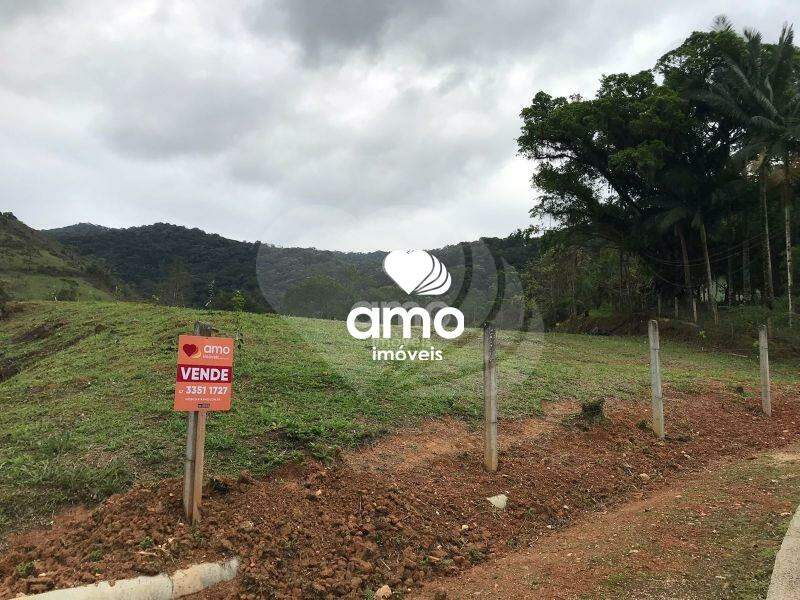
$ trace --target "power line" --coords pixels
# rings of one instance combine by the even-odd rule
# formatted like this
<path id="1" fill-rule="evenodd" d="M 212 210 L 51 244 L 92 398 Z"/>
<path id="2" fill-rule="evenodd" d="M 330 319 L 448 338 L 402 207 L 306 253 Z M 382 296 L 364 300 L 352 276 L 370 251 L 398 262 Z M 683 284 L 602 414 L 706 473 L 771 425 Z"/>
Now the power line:
<path id="1" fill-rule="evenodd" d="M 742 246 L 746 243 L 749 250 L 754 246 L 753 241 L 762 239 L 764 235 L 762 232 L 746 240 L 737 243 L 735 251 L 730 248 L 709 254 L 709 262 L 715 264 L 719 263 L 733 257 L 741 255 L 744 251 Z M 680 267 L 684 266 L 684 261 L 672 261 L 649 255 L 642 253 L 642 257 L 666 265 L 676 267 Z M 705 263 L 705 258 L 701 257 L 696 259 L 692 259 L 686 262 L 690 266 L 703 266 Z M 773 231 L 769 236 L 770 243 L 774 242 L 775 238 L 784 235 L 779 229 Z"/>
<path id="2" fill-rule="evenodd" d="M 743 244 L 748 244 L 748 249 L 753 246 L 752 242 L 763 238 L 764 233 L 759 233 L 746 240 L 737 243 L 737 249 L 732 251 L 730 248 L 722 250 L 709 254 L 709 262 L 716 263 L 720 262 L 729 258 L 743 253 Z M 642 256 L 656 262 L 672 266 L 685 266 L 682 260 L 678 261 L 674 261 L 660 258 L 655 256 L 642 253 Z M 687 260 L 688 266 L 695 266 L 702 265 L 706 262 L 704 257 Z M 770 236 L 770 242 L 772 238 L 781 232 L 773 232 Z"/>
<path id="3" fill-rule="evenodd" d="M 657 272 L 653 272 L 653 276 L 665 283 L 674 287 L 684 290 L 686 289 L 685 283 L 677 283 L 664 277 Z M 737 268 L 730 271 L 730 275 L 738 274 L 744 271 L 745 268 L 743 264 Z M 755 255 L 750 258 L 748 262 L 748 268 L 751 268 L 756 257 Z M 726 281 L 727 279 L 727 273 L 726 275 Z M 694 284 L 692 287 L 696 287 Z"/>

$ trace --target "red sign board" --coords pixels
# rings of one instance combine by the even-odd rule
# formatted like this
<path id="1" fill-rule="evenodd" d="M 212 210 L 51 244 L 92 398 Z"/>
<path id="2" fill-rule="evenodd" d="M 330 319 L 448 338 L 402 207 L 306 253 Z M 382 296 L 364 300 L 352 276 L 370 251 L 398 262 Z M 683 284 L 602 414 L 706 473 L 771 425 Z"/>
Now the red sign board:
<path id="1" fill-rule="evenodd" d="M 230 409 L 233 372 L 234 340 L 230 338 L 209 337 L 189 335 L 179 336 L 174 408 L 177 411 L 226 411 Z"/>

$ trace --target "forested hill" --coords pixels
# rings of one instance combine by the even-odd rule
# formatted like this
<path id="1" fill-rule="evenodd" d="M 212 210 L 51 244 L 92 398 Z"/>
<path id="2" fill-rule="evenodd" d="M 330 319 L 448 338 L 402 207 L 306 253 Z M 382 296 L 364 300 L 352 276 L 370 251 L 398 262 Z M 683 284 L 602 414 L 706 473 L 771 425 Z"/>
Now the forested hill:
<path id="1" fill-rule="evenodd" d="M 155 298 L 166 304 L 227 309 L 241 307 L 255 311 L 275 310 L 306 316 L 343 318 L 354 302 L 365 299 L 376 300 L 397 299 L 397 288 L 382 271 L 382 262 L 385 252 L 360 253 L 327 251 L 314 248 L 281 248 L 265 242 L 241 242 L 203 231 L 165 223 L 120 229 L 82 223 L 43 232 L 84 256 L 102 260 L 112 273 L 133 287 L 142 298 Z M 489 250 L 494 260 L 504 260 L 521 271 L 537 253 L 538 242 L 518 232 L 506 238 L 485 238 L 481 241 Z M 433 251 L 458 271 L 457 261 L 463 253 L 457 244 Z M 487 290 L 486 301 L 491 301 Z"/>
<path id="2" fill-rule="evenodd" d="M 254 266 L 259 244 L 235 241 L 201 231 L 164 223 L 120 229 L 82 223 L 44 232 L 82 255 L 102 260 L 113 273 L 133 287 L 136 293 L 144 298 L 164 298 L 165 303 L 177 305 L 202 306 L 209 300 L 211 281 L 219 292 L 227 291 L 228 298 L 234 290 L 241 290 L 249 299 L 254 308 L 267 308 L 258 304 L 258 290 Z"/>
<path id="3" fill-rule="evenodd" d="M 115 284 L 97 263 L 80 259 L 73 251 L 21 222 L 11 213 L 0 213 L 0 297 L 6 294 L 12 299 L 61 299 L 65 300 L 86 299 L 110 299 Z"/>

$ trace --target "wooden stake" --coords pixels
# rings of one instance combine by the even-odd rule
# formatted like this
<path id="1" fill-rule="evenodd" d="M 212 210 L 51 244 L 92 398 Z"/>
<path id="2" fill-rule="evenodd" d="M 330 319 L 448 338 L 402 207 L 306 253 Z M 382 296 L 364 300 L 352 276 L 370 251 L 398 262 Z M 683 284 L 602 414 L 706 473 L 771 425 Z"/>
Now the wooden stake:
<path id="1" fill-rule="evenodd" d="M 195 470 L 195 442 L 198 411 L 187 412 L 187 439 L 185 457 L 184 484 L 183 499 L 184 512 L 189 522 L 192 522 L 192 517 L 194 505 L 193 500 L 193 495 L 194 489 L 193 482 Z"/>
<path id="2" fill-rule="evenodd" d="M 771 398 L 770 377 L 768 351 L 768 329 L 766 325 L 761 325 L 759 329 L 759 345 L 760 367 L 760 374 L 762 409 L 767 416 L 771 416 Z"/>
<path id="3" fill-rule="evenodd" d="M 484 465 L 487 471 L 494 473 L 497 469 L 498 461 L 497 438 L 497 392 L 496 369 L 496 331 L 492 324 L 487 323 L 484 327 L 483 336 L 484 382 L 485 445 L 484 460 Z"/>
<path id="4" fill-rule="evenodd" d="M 201 515 L 200 508 L 202 501 L 202 491 L 204 467 L 204 452 L 206 428 L 206 423 L 207 411 L 197 411 L 197 419 L 195 443 L 195 455 L 193 479 L 192 508 L 192 523 L 198 523 Z"/>
<path id="5" fill-rule="evenodd" d="M 204 463 L 204 449 L 206 425 L 206 411 L 192 411 L 187 413 L 187 439 L 185 465 L 183 502 L 185 514 L 188 521 L 193 524 L 200 521 L 200 507 L 202 499 L 202 490 Z M 198 321 L 194 325 L 194 335 L 210 336 L 213 331 L 212 325 Z"/>
<path id="6" fill-rule="evenodd" d="M 652 427 L 654 432 L 659 439 L 665 439 L 662 388 L 660 365 L 660 345 L 658 323 L 656 320 L 650 320 L 648 330 L 649 335 L 650 357 L 650 365 L 652 396 L 651 404 L 652 408 Z"/>

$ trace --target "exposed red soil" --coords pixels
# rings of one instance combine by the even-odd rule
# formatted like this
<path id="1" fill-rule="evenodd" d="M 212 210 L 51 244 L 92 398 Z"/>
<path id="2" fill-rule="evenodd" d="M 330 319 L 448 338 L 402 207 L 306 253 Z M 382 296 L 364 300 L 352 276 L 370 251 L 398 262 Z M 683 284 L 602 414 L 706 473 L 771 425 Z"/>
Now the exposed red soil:
<path id="1" fill-rule="evenodd" d="M 696 471 L 713 460 L 786 445 L 800 437 L 800 406 L 797 390 L 776 392 L 772 419 L 761 416 L 757 402 L 721 391 L 701 396 L 668 395 L 666 442 L 660 442 L 636 423 L 648 417 L 648 403 L 607 402 L 608 421 L 585 430 L 560 424 L 557 419 L 543 425 L 501 423 L 500 473 L 492 475 L 483 471 L 481 455 L 474 443 L 457 452 L 429 446 L 425 459 L 415 463 L 380 454 L 390 440 L 365 450 L 368 460 L 354 458 L 329 467 L 314 463 L 281 472 L 263 482 L 246 478 L 207 490 L 202 525 L 193 529 L 182 522 L 180 481 L 169 481 L 153 489 L 139 488 L 111 498 L 94 511 L 58 518 L 52 528 L 10 536 L 8 550 L 0 561 L 0 596 L 7 597 L 30 589 L 32 580 L 46 586 L 65 587 L 82 583 L 173 570 L 187 564 L 239 554 L 244 562 L 235 583 L 205 595 L 262 598 L 363 596 L 365 590 L 388 584 L 396 591 L 409 591 L 433 576 L 452 575 L 516 546 L 523 546 L 547 532 L 559 530 L 582 516 L 637 499 L 665 486 L 675 475 Z M 510 496 L 508 509 L 498 512 L 484 498 L 500 493 Z M 34 573 L 20 574 L 18 567 L 32 561 Z M 515 427 L 520 435 L 508 436 Z"/>
<path id="2" fill-rule="evenodd" d="M 784 528 L 777 528 L 781 537 L 772 537 L 763 525 L 765 521 L 788 521 L 795 510 L 798 494 L 796 483 L 800 473 L 800 453 L 775 453 L 759 457 L 757 461 L 720 462 L 698 472 L 678 477 L 674 483 L 642 500 L 628 503 L 614 510 L 584 516 L 567 529 L 532 540 L 529 546 L 476 566 L 457 578 L 433 578 L 412 594 L 412 598 L 431 600 L 443 596 L 454 599 L 479 597 L 498 600 L 510 598 L 543 598 L 559 600 L 618 597 L 635 598 L 663 598 L 667 589 L 670 598 L 736 598 L 735 579 L 751 578 L 764 564 L 754 556 L 765 550 L 778 551 Z M 777 463 L 780 467 L 780 479 L 771 479 L 764 466 Z M 741 560 L 733 565 L 727 564 L 732 555 Z M 617 579 L 625 589 L 614 589 Z"/>
<path id="3" fill-rule="evenodd" d="M 464 421 L 450 418 L 426 421 L 422 426 L 413 430 L 406 430 L 386 436 L 342 457 L 344 465 L 357 470 L 380 473 L 410 472 L 433 460 L 456 457 L 466 452 L 483 452 L 483 438 Z M 504 443 L 515 443 L 549 431 L 565 416 L 579 411 L 581 406 L 573 401 L 549 405 L 545 414 L 540 418 L 509 421 L 503 424 L 502 435 Z"/>

